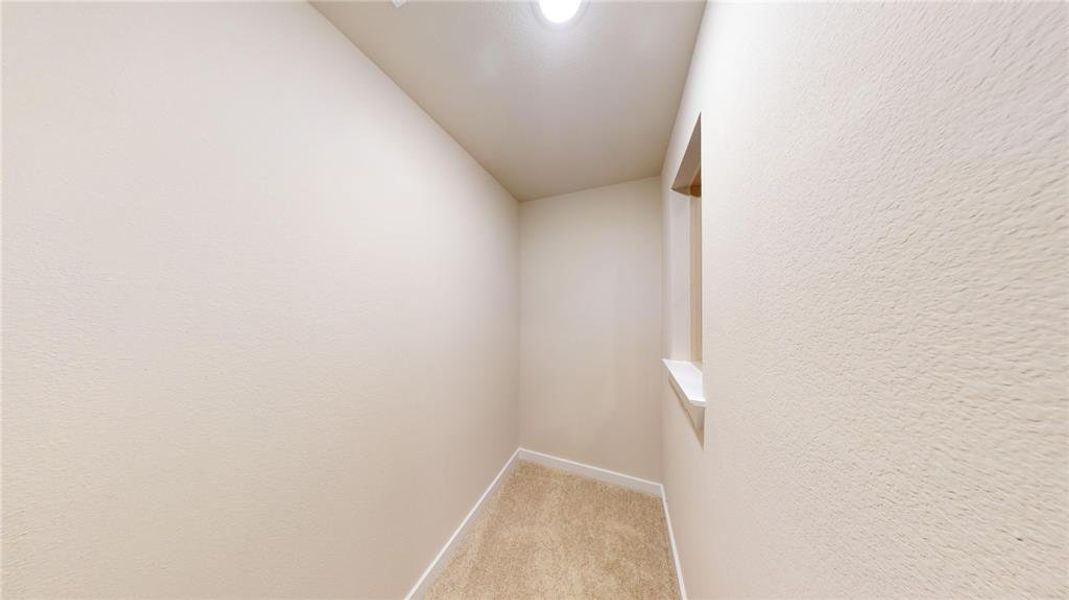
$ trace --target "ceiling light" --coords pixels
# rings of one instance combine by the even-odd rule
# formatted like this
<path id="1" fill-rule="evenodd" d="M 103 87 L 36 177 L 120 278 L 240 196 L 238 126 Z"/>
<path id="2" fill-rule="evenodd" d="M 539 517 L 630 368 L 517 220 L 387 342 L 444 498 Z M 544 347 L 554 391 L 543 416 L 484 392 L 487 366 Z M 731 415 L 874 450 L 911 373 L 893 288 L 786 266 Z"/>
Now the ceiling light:
<path id="1" fill-rule="evenodd" d="M 562 24 L 574 18 L 579 11 L 583 0 L 538 0 L 538 6 L 543 17 L 549 22 L 553 24 Z"/>

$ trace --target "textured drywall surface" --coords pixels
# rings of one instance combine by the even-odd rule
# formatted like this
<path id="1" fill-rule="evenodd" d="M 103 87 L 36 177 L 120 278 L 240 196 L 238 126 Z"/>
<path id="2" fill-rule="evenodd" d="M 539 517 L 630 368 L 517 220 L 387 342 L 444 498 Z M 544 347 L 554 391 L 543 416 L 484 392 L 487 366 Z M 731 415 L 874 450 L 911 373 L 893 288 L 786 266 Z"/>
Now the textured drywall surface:
<path id="1" fill-rule="evenodd" d="M 314 4 L 486 167 L 520 200 L 540 198 L 657 175 L 660 169 L 704 5 L 703 1 L 677 0 L 670 2 L 587 2 L 579 16 L 564 27 L 548 26 L 539 16 L 536 1 L 410 2 L 398 9 L 388 2 L 318 2 Z"/>
<path id="2" fill-rule="evenodd" d="M 660 481 L 660 410 L 658 404 L 661 379 L 660 344 L 661 227 L 659 181 L 656 177 L 521 203 L 521 330 L 520 437 L 524 447 L 644 478 Z"/>
<path id="3" fill-rule="evenodd" d="M 664 472 L 672 520 L 690 597 L 1066 597 L 1067 590 L 1067 356 L 1069 293 L 1067 214 L 1067 5 L 1061 4 L 710 4 L 661 181 L 665 196 L 698 111 L 703 114 L 704 351 L 706 396 L 705 449 L 698 446 L 670 389 L 664 391 Z"/>
<path id="4" fill-rule="evenodd" d="M 183 598 L 398 598 L 408 590 L 517 445 L 518 206 L 510 195 L 308 4 L 3 4 L 4 159 L 3 566 L 4 597 Z"/>

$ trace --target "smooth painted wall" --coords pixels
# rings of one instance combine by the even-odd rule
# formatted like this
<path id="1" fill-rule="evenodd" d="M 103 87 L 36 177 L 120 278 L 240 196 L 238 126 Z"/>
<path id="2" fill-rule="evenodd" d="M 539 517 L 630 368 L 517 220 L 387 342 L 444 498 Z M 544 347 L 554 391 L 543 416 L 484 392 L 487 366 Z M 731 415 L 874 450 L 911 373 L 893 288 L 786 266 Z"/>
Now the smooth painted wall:
<path id="1" fill-rule="evenodd" d="M 518 209 L 515 200 L 320 14 L 306 3 L 3 4 L 4 175 L 3 562 L 5 597 L 398 598 L 409 589 L 517 445 L 518 321 Z"/>
<path id="2" fill-rule="evenodd" d="M 1069 322 L 1069 216 L 1067 212 L 1068 7 L 1063 4 L 713 4 L 707 7 L 662 179 L 668 213 L 669 186 L 698 111 L 703 129 L 704 326 L 705 446 L 700 447 L 671 389 L 663 388 L 664 472 L 670 511 L 690 597 L 1065 597 L 1069 556 L 1067 407 Z"/>
<path id="3" fill-rule="evenodd" d="M 658 404 L 662 369 L 660 361 L 661 231 L 659 179 L 655 177 L 521 203 L 521 445 L 527 448 L 652 480 L 660 481 L 660 414 Z"/>

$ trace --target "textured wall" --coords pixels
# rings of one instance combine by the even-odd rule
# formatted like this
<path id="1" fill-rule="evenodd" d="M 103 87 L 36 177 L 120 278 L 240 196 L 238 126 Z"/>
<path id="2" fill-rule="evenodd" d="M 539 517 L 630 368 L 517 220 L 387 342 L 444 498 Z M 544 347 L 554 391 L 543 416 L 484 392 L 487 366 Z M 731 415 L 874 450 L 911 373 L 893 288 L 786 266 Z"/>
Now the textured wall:
<path id="1" fill-rule="evenodd" d="M 510 196 L 313 8 L 305 4 L 4 4 L 3 24 L 4 155 L 3 572 L 5 597 L 333 597 L 399 597 L 409 588 L 517 445 L 518 208 Z"/>
<path id="2" fill-rule="evenodd" d="M 660 414 L 658 404 L 660 380 L 660 318 L 661 240 L 659 179 L 651 178 L 521 203 L 521 443 L 524 447 L 646 478 L 660 481 Z"/>
<path id="3" fill-rule="evenodd" d="M 1067 355 L 1069 295 L 1067 189 L 1067 10 L 1064 4 L 977 5 L 924 3 L 885 5 L 709 5 L 662 179 L 668 187 L 698 111 L 702 111 L 704 174 L 704 325 L 707 409 L 705 448 L 699 448 L 671 391 L 663 394 L 665 482 L 688 589 L 692 597 L 987 597 L 1066 596 L 1067 550 Z"/>

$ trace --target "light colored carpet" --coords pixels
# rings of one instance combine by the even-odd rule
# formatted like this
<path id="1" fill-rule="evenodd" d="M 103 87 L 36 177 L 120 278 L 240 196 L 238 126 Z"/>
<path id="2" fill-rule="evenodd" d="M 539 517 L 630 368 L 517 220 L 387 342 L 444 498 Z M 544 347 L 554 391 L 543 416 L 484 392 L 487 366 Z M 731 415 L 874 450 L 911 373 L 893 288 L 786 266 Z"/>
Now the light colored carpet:
<path id="1" fill-rule="evenodd" d="M 661 499 L 526 462 L 519 462 L 507 480 L 501 485 L 468 531 L 453 557 L 429 589 L 427 599 L 512 599 L 535 598 L 560 599 L 598 598 L 673 599 L 679 597 Z"/>

